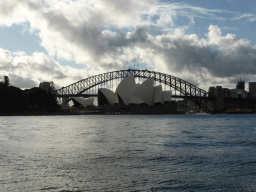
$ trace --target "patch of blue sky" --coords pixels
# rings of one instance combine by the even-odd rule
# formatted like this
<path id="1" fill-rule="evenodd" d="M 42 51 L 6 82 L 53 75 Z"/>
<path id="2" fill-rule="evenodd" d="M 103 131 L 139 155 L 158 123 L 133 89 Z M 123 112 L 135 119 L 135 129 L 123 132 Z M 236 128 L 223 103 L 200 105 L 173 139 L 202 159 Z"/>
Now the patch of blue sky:
<path id="1" fill-rule="evenodd" d="M 141 17 L 142 21 L 147 22 L 149 19 L 149 14 L 145 14 L 141 15 Z M 153 20 L 151 16 L 151 18 L 154 23 L 154 18 Z"/>
<path id="2" fill-rule="evenodd" d="M 176 26 L 187 26 L 191 24 L 191 19 L 187 17 L 183 16 L 179 16 L 181 17 L 177 17 L 176 21 L 175 19 Z"/>
<path id="3" fill-rule="evenodd" d="M 254 7 L 256 5 L 256 1 L 249 4 L 249 3 L 243 6 L 243 4 L 239 3 L 242 1 L 240 0 L 229 0 L 231 1 L 225 0 L 216 1 L 210 0 L 198 0 L 194 1 L 186 0 L 182 2 L 184 2 L 197 7 L 202 7 L 208 9 L 215 10 L 213 9 L 225 10 L 241 12 L 247 12 L 253 9 L 251 8 Z M 171 3 L 176 2 L 181 2 L 177 0 L 172 1 L 168 0 L 162 0 L 162 1 Z"/>
<path id="4" fill-rule="evenodd" d="M 28 55 L 32 55 L 35 51 L 40 52 L 47 54 L 47 52 L 44 47 L 40 46 L 41 40 L 37 34 L 38 33 L 31 33 L 28 29 L 28 23 L 20 25 L 15 24 L 10 27 L 5 27 L 1 26 L 0 29 L 0 47 L 3 49 L 11 51 L 12 53 L 17 52 L 24 52 Z"/>

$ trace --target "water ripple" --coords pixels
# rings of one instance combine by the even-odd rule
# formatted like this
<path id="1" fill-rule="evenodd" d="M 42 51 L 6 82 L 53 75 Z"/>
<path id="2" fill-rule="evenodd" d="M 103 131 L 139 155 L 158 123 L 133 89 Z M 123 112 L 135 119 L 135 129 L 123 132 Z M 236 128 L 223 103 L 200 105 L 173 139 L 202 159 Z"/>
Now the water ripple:
<path id="1" fill-rule="evenodd" d="M 60 192 L 69 191 L 180 191 L 255 191 L 256 160 L 255 155 L 256 136 L 255 127 L 256 119 L 254 114 L 246 117 L 237 115 L 209 115 L 205 116 L 195 115 L 188 116 L 180 115 L 158 115 L 116 116 L 92 115 L 90 116 L 52 116 L 16 117 L 0 117 L 0 142 L 1 146 L 0 157 L 0 184 L 4 191 L 56 191 Z"/>

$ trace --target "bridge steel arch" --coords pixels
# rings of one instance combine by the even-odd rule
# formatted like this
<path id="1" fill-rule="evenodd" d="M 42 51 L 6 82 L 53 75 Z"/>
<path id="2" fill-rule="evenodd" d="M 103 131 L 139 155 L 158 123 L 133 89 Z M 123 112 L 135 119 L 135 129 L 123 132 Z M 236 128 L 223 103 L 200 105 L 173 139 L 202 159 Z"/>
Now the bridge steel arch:
<path id="1" fill-rule="evenodd" d="M 168 86 L 176 90 L 181 94 L 188 97 L 190 99 L 197 105 L 205 111 L 210 112 L 206 105 L 204 101 L 205 98 L 208 97 L 208 92 L 186 81 L 181 79 L 174 76 L 163 73 L 153 71 L 145 70 L 139 70 L 129 69 L 127 70 L 113 71 L 89 77 L 79 81 L 67 86 L 54 91 L 54 94 L 58 97 L 57 95 L 62 95 L 62 97 L 66 95 L 79 95 L 88 90 L 96 86 L 109 81 L 120 78 L 125 78 L 126 76 L 133 75 L 134 77 L 147 78 L 154 78 L 154 81 L 159 82 Z"/>

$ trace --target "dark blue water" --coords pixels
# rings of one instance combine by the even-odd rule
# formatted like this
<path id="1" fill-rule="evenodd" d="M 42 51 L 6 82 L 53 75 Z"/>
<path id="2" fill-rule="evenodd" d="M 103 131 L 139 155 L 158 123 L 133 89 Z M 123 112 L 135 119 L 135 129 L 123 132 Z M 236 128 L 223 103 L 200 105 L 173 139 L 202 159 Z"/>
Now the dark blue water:
<path id="1" fill-rule="evenodd" d="M 65 116 L 2 117 L 0 117 L 0 191 L 129 191 L 256 191 L 256 115 L 161 115 L 157 116 L 151 115 L 125 115 Z"/>

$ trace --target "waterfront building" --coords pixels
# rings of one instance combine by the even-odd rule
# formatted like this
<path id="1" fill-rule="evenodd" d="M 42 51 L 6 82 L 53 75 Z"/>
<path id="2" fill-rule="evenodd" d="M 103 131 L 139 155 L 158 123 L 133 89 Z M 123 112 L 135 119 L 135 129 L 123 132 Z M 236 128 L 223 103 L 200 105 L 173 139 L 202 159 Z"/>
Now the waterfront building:
<path id="1" fill-rule="evenodd" d="M 240 80 L 236 86 L 236 89 L 234 89 L 222 88 L 221 86 L 211 87 L 209 89 L 209 97 L 215 97 L 214 99 L 210 100 L 207 104 L 208 108 L 217 111 L 221 111 L 225 109 L 245 108 L 256 109 L 256 99 L 255 101 L 256 95 L 256 82 L 249 82 L 249 92 L 245 91 L 245 86 L 244 82 Z"/>
<path id="2" fill-rule="evenodd" d="M 245 90 L 245 82 L 240 80 L 236 86 L 236 89 L 243 90 Z"/>
<path id="3" fill-rule="evenodd" d="M 209 97 L 215 97 L 215 87 L 210 87 L 208 93 L 209 91 Z"/>
<path id="4" fill-rule="evenodd" d="M 197 105 L 191 100 L 189 98 L 188 103 L 188 108 L 189 110 L 193 110 L 197 109 Z"/>
<path id="5" fill-rule="evenodd" d="M 252 98 L 256 98 L 256 82 L 249 82 L 249 91 Z"/>
<path id="6" fill-rule="evenodd" d="M 229 89 L 227 88 L 222 88 L 223 93 L 223 97 L 230 97 L 229 93 Z"/>
<path id="7" fill-rule="evenodd" d="M 247 98 L 247 91 L 239 89 L 237 89 L 238 98 Z"/>
<path id="8" fill-rule="evenodd" d="M 144 114 L 160 114 L 177 113 L 177 103 L 171 100 L 172 91 L 162 91 L 162 85 L 157 86 L 153 86 L 154 82 L 154 78 L 149 78 L 140 84 L 136 84 L 135 80 L 133 76 L 127 76 L 119 84 L 114 92 L 106 88 L 102 88 L 98 89 L 98 105 L 105 108 L 107 114 L 112 113 L 121 113 Z"/>
<path id="9" fill-rule="evenodd" d="M 94 106 L 93 104 L 94 100 L 94 97 L 86 98 L 88 99 L 76 97 L 73 97 L 71 98 L 73 102 L 83 106 L 83 107 Z"/>
<path id="10" fill-rule="evenodd" d="M 229 89 L 230 93 L 230 97 L 233 98 L 247 98 L 247 93 L 248 95 L 247 91 L 239 89 Z"/>
<path id="11" fill-rule="evenodd" d="M 216 86 L 215 93 L 215 97 L 223 97 L 224 95 L 223 96 L 223 91 L 221 86 Z"/>
<path id="12" fill-rule="evenodd" d="M 230 89 L 231 97 L 232 98 L 238 98 L 238 94 L 237 89 Z"/>
<path id="13" fill-rule="evenodd" d="M 62 104 L 60 105 L 63 112 L 70 112 L 70 108 L 68 104 Z"/>
<path id="14" fill-rule="evenodd" d="M 254 93 L 256 93 L 256 82 L 249 82 L 249 92 Z"/>
<path id="15" fill-rule="evenodd" d="M 162 91 L 162 85 L 157 86 L 153 87 L 154 78 L 150 78 L 146 80 L 141 84 L 136 84 L 133 76 L 126 76 L 128 77 L 124 78 L 118 86 L 115 92 L 112 91 L 106 88 L 100 88 L 98 91 L 98 102 L 99 106 L 104 105 L 111 105 L 111 106 L 119 104 L 128 106 L 129 105 L 140 105 L 151 106 L 160 105 L 171 101 L 171 96 L 172 92 L 170 91 Z"/>
<path id="16" fill-rule="evenodd" d="M 214 87 L 210 87 L 208 93 L 209 91 L 209 97 L 230 97 L 230 93 L 228 88 L 222 88 L 222 86 L 217 86 L 216 88 Z"/>

